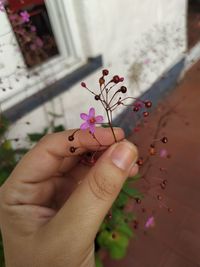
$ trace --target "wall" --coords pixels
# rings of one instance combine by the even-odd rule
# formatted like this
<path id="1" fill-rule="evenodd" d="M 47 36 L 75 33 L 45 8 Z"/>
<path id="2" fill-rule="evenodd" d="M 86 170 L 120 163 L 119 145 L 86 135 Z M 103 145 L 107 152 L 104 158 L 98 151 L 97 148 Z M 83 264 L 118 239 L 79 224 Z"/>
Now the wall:
<path id="1" fill-rule="evenodd" d="M 144 0 L 140 1 L 136 0 L 83 0 L 74 0 L 73 3 L 76 25 L 78 26 L 80 38 L 85 56 L 95 56 L 102 53 L 104 60 L 104 67 L 109 68 L 112 74 L 119 74 L 126 78 L 126 83 L 129 88 L 129 95 L 137 97 L 146 90 L 183 56 L 186 50 L 186 38 L 187 0 Z M 14 126 L 11 135 L 25 135 L 25 130 L 21 133 L 21 124 L 28 120 L 32 123 L 28 128 L 29 132 L 32 129 L 37 130 L 44 126 L 45 122 L 49 116 L 46 112 L 54 110 L 59 113 L 64 113 L 66 127 L 70 128 L 80 126 L 80 121 L 79 116 L 80 112 L 87 112 L 90 106 L 94 106 L 93 97 L 77 84 L 68 91 L 53 101 L 27 115 Z M 92 88 L 96 88 L 100 70 L 85 79 Z M 40 124 L 38 121 L 38 116 L 44 117 Z M 97 106 L 97 111 L 102 114 L 102 108 Z M 66 6 L 68 1 L 66 0 Z"/>

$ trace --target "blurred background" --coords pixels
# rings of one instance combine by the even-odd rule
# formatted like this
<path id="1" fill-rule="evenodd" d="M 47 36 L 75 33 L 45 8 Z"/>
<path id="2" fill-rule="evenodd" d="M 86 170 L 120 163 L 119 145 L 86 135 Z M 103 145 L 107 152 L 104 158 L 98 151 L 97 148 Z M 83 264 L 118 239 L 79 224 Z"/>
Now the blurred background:
<path id="1" fill-rule="evenodd" d="M 190 175 L 196 179 L 200 172 L 198 164 L 188 163 L 190 157 L 182 159 L 176 151 L 188 151 L 191 146 L 191 141 L 200 128 L 198 115 L 199 99 L 200 20 L 200 0 L 195 0 L 100 0 L 0 0 L 0 106 L 1 126 L 4 117 L 9 121 L 9 127 L 6 131 L 6 138 L 12 141 L 12 145 L 15 149 L 19 149 L 30 144 L 30 140 L 35 141 L 42 135 L 53 129 L 59 130 L 79 127 L 81 122 L 80 115 L 81 111 L 87 113 L 90 107 L 95 107 L 98 114 L 105 114 L 102 108 L 89 92 L 79 85 L 83 80 L 91 90 L 97 91 L 98 81 L 102 69 L 109 69 L 111 76 L 118 75 L 125 78 L 124 84 L 128 87 L 128 95 L 136 98 L 149 99 L 153 102 L 152 116 L 150 120 L 150 125 L 157 123 L 162 115 L 177 108 L 169 119 L 171 125 L 166 123 L 162 133 L 170 136 L 173 141 L 169 148 L 172 152 L 172 161 L 168 164 L 169 172 L 174 179 Z M 141 235 L 139 243 L 134 241 L 125 261 L 114 262 L 107 260 L 106 266 L 163 267 L 195 267 L 200 266 L 200 260 L 198 250 L 200 246 L 199 242 L 191 238 L 194 233 L 185 241 L 181 240 L 174 248 L 175 241 L 170 239 L 166 248 L 162 239 Z M 189 209 L 188 222 L 192 215 L 200 223 L 199 209 L 196 204 L 199 200 L 197 191 L 191 191 L 186 178 L 183 191 L 177 189 L 181 182 L 177 179 L 175 191 L 169 191 L 168 199 L 178 210 L 187 196 L 193 194 L 194 202 L 184 203 L 182 213 L 178 215 L 179 220 Z M 129 110 L 125 106 L 113 114 L 115 122 L 123 128 L 132 141 L 140 145 L 151 139 L 152 131 L 150 126 L 138 137 L 134 137 L 136 130 L 137 122 L 132 116 Z M 171 221 L 161 216 L 160 220 L 164 228 L 157 228 L 160 236 L 166 231 L 167 236 L 173 236 L 174 229 L 165 229 L 165 222 L 176 225 L 178 230 L 181 221 L 175 219 Z M 193 248 L 186 257 L 187 251 L 181 249 L 184 242 L 193 244 Z M 198 150 L 194 151 L 196 159 L 200 160 Z M 195 180 L 196 189 L 200 189 L 200 182 Z M 187 173 L 183 170 L 184 164 L 190 168 Z M 199 143 L 192 143 L 194 149 L 199 148 Z M 194 208 L 195 214 L 190 213 Z M 190 126 L 187 133 L 186 126 Z M 146 241 L 146 248 L 142 248 Z M 194 123 L 190 122 L 195 119 Z"/>

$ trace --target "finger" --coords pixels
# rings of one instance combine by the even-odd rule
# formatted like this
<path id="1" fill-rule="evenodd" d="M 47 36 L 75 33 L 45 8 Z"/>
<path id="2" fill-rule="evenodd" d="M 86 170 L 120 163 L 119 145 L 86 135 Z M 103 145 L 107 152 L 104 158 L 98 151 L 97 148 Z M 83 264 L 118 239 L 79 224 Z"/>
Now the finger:
<path id="1" fill-rule="evenodd" d="M 68 220 L 70 226 L 71 224 L 73 229 L 78 229 L 77 233 L 85 235 L 85 238 L 92 240 L 95 236 L 103 219 L 109 210 L 120 191 L 132 167 L 135 163 L 137 159 L 137 151 L 135 146 L 127 141 L 124 141 L 113 145 L 102 155 L 86 177 L 79 186 L 73 193 L 65 204 L 58 213 L 54 219 L 50 222 L 49 226 L 52 231 L 61 231 L 56 233 L 62 235 L 67 234 L 70 229 L 65 227 L 64 223 L 62 222 Z"/>
<path id="2" fill-rule="evenodd" d="M 74 130 L 70 130 L 62 132 L 48 135 L 41 140 L 31 151 L 27 153 L 17 166 L 11 175 L 13 179 L 25 182 L 39 182 L 47 179 L 59 170 L 59 167 L 62 165 L 64 158 L 73 156 L 69 148 L 73 146 L 78 148 L 73 155 L 78 155 L 88 150 L 95 150 L 99 145 L 97 141 L 90 135 L 88 131 L 80 131 L 75 135 L 75 139 L 71 143 L 67 137 L 73 134 Z M 113 143 L 113 136 L 110 128 L 96 128 L 96 138 L 100 139 L 103 145 L 108 146 Z M 114 130 L 117 140 L 122 140 L 124 136 L 123 130 L 119 128 L 114 128 Z"/>
<path id="3" fill-rule="evenodd" d="M 139 170 L 139 168 L 137 164 L 135 164 L 131 169 L 129 173 L 129 177 L 135 176 L 138 172 Z"/>

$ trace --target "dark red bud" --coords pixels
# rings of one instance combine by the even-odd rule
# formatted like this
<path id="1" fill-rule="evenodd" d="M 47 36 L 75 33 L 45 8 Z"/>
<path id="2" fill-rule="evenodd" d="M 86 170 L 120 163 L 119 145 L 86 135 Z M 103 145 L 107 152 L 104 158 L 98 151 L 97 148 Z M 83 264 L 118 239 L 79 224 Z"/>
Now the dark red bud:
<path id="1" fill-rule="evenodd" d="M 99 95 L 95 95 L 95 100 L 98 100 L 96 101 L 100 100 L 100 96 Z"/>
<path id="2" fill-rule="evenodd" d="M 112 80 L 115 84 L 116 82 L 116 84 L 120 82 L 120 77 L 117 75 L 115 75 Z"/>
<path id="3" fill-rule="evenodd" d="M 147 112 L 143 112 L 143 116 L 145 117 L 149 116 L 149 112 L 145 111 Z"/>
<path id="4" fill-rule="evenodd" d="M 127 88 L 125 86 L 121 86 L 120 90 L 122 93 L 126 93 L 127 92 Z"/>
<path id="5" fill-rule="evenodd" d="M 161 140 L 162 143 L 166 144 L 168 142 L 168 138 L 167 137 L 163 137 Z"/>
<path id="6" fill-rule="evenodd" d="M 81 86 L 85 88 L 86 88 L 86 83 L 85 82 L 81 82 Z"/>
<path id="7" fill-rule="evenodd" d="M 135 106 L 133 109 L 134 112 L 138 112 L 139 111 L 139 107 Z"/>
<path id="8" fill-rule="evenodd" d="M 109 73 L 110 72 L 106 69 L 105 68 L 102 72 L 103 76 L 107 76 Z"/>
<path id="9" fill-rule="evenodd" d="M 146 108 L 150 108 L 152 106 L 152 102 L 150 101 L 145 101 L 145 104 Z"/>
<path id="10" fill-rule="evenodd" d="M 73 141 L 74 140 L 74 136 L 72 135 L 71 134 L 68 138 L 69 141 Z"/>
<path id="11" fill-rule="evenodd" d="M 102 76 L 99 80 L 99 84 L 102 85 L 105 83 L 105 80 Z"/>

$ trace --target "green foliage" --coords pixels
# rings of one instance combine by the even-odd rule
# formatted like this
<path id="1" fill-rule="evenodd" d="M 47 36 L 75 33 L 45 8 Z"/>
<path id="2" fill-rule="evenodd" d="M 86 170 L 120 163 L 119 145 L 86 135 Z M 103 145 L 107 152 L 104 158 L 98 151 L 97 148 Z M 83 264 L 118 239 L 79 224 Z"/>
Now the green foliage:
<path id="1" fill-rule="evenodd" d="M 113 215 L 107 219 L 107 216 L 102 224 L 96 239 L 98 246 L 107 250 L 111 258 L 115 259 L 119 259 L 123 258 L 126 254 L 127 248 L 130 240 L 134 235 L 133 230 L 130 225 L 130 224 L 135 218 L 134 214 L 126 211 L 125 208 L 130 198 L 143 198 L 142 194 L 137 190 L 133 188 L 131 183 L 133 183 L 140 178 L 138 174 L 137 176 L 129 178 L 123 187 L 115 202 L 112 207 L 110 213 Z"/>
<path id="2" fill-rule="evenodd" d="M 96 267 L 103 267 L 103 264 L 101 260 L 97 254 L 96 253 L 95 260 L 96 265 L 95 263 Z"/>

